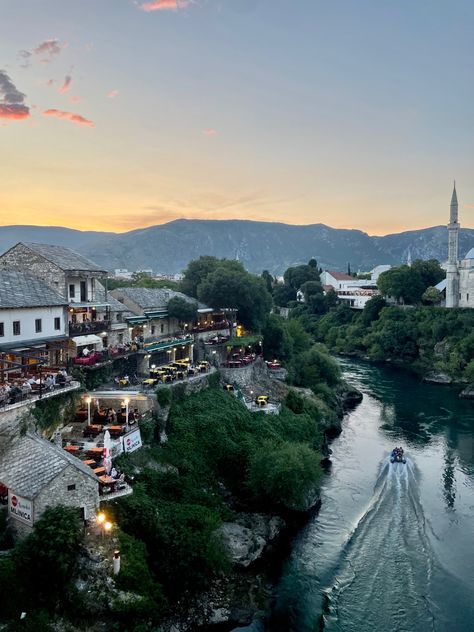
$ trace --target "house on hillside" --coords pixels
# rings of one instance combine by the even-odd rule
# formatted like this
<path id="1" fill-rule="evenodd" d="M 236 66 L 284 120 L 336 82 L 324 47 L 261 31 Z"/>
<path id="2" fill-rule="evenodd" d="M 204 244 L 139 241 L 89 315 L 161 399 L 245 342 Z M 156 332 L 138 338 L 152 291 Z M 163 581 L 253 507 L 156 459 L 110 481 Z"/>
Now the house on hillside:
<path id="1" fill-rule="evenodd" d="M 64 352 L 68 345 L 67 318 L 67 301 L 55 290 L 42 280 L 27 272 L 16 270 L 2 270 L 0 276 L 0 349 L 8 361 L 22 363 L 22 357 L 26 358 L 24 363 L 33 362 L 35 358 L 41 358 L 51 364 L 59 365 L 64 359 Z"/>
<path id="2" fill-rule="evenodd" d="M 116 301 L 110 301 L 106 290 L 99 280 L 107 275 L 106 271 L 77 252 L 65 247 L 27 242 L 20 242 L 0 256 L 0 270 L 16 270 L 27 272 L 41 280 L 62 297 L 67 306 L 66 333 L 71 341 L 68 352 L 69 357 L 81 356 L 84 352 L 90 353 L 95 351 L 100 352 L 110 344 L 117 344 L 120 339 L 124 344 L 128 339 L 128 328 L 122 316 L 126 309 Z"/>
<path id="3" fill-rule="evenodd" d="M 337 295 L 340 302 L 345 302 L 353 309 L 362 310 L 370 299 L 378 293 L 376 280 L 371 279 L 367 280 L 357 279 L 347 274 L 336 271 L 323 271 L 320 276 L 322 285 L 325 292 L 334 291 Z"/>
<path id="4" fill-rule="evenodd" d="M 143 348 L 139 351 L 146 356 L 147 363 L 142 363 L 141 372 L 147 373 L 148 367 L 153 364 L 157 366 L 185 358 L 194 358 L 194 344 L 204 342 L 213 337 L 220 336 L 229 336 L 229 323 L 224 312 L 220 310 L 215 310 L 179 292 L 164 288 L 142 288 L 129 287 L 118 288 L 110 292 L 111 296 L 122 303 L 132 315 L 127 315 L 125 319 L 129 326 L 132 339 L 138 338 L 143 340 Z M 168 304 L 172 298 L 180 298 L 186 302 L 195 304 L 197 308 L 195 322 L 180 323 L 177 318 L 170 316 L 168 312 Z"/>
<path id="5" fill-rule="evenodd" d="M 78 514 L 83 520 L 93 519 L 99 506 L 99 480 L 92 470 L 75 457 L 70 455 L 63 449 L 33 434 L 28 434 L 21 436 L 12 436 L 8 441 L 4 439 L 0 448 L 0 486 L 5 499 L 7 496 L 9 524 L 19 535 L 28 535 L 36 522 L 47 508 L 60 505 L 77 508 Z"/>

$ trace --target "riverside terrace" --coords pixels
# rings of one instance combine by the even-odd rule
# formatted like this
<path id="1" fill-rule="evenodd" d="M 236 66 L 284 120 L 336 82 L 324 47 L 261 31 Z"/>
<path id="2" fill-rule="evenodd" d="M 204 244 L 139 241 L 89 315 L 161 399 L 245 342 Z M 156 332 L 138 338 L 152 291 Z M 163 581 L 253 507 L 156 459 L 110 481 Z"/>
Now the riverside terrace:
<path id="1" fill-rule="evenodd" d="M 31 358 L 24 357 L 24 361 L 32 360 L 26 364 L 8 360 L 4 357 L 0 357 L 0 411 L 12 410 L 30 403 L 79 389 L 81 385 L 68 374 L 65 368 L 47 366 L 46 361 L 37 357 Z"/>

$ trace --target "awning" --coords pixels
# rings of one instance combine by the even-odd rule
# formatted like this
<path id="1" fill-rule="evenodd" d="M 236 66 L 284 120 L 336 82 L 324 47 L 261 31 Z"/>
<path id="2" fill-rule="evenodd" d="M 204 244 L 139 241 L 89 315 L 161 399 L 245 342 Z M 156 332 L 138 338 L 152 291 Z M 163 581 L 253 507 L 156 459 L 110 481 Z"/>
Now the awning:
<path id="1" fill-rule="evenodd" d="M 76 345 L 78 347 L 93 344 L 102 344 L 102 339 L 98 336 L 91 334 L 88 335 L 73 337 L 72 340 Z"/>
<path id="2" fill-rule="evenodd" d="M 145 312 L 145 314 L 146 318 L 151 319 L 160 319 L 167 318 L 168 314 L 167 310 L 162 310 L 158 311 L 151 311 Z"/>
<path id="3" fill-rule="evenodd" d="M 149 320 L 144 316 L 136 316 L 134 317 L 126 317 L 125 319 L 128 323 L 132 325 L 143 324 L 147 322 Z"/>

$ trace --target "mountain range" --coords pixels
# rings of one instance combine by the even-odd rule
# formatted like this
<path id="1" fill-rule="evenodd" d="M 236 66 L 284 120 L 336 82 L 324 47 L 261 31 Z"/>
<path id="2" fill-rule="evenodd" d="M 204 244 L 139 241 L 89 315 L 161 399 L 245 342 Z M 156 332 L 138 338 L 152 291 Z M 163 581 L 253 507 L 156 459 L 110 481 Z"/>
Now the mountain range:
<path id="1" fill-rule="evenodd" d="M 313 256 L 323 268 L 345 271 L 349 262 L 353 271 L 367 271 L 379 264 L 397 264 L 405 262 L 410 254 L 412 260 L 433 258 L 443 261 L 447 259 L 447 228 L 442 226 L 372 237 L 360 230 L 332 228 L 321 223 L 305 226 L 243 220 L 180 220 L 123 233 L 82 231 L 61 227 L 21 226 L 3 226 L 0 232 L 0 253 L 20 241 L 27 241 L 59 245 L 75 249 L 112 272 L 116 267 L 131 270 L 152 268 L 155 273 L 173 274 L 181 272 L 190 261 L 202 255 L 239 259 L 249 271 L 260 273 L 265 269 L 279 276 L 290 266 L 306 262 Z M 474 229 L 460 229 L 459 250 L 461 258 L 474 244 Z"/>

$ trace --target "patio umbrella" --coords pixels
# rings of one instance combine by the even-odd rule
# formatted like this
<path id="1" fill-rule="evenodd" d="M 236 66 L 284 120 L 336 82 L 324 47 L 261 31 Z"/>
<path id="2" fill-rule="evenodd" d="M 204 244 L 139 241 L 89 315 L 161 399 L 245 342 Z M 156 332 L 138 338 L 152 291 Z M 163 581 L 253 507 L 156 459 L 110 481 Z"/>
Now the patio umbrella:
<path id="1" fill-rule="evenodd" d="M 107 429 L 104 434 L 103 462 L 103 465 L 108 475 L 112 467 L 112 443 L 110 434 Z"/>

